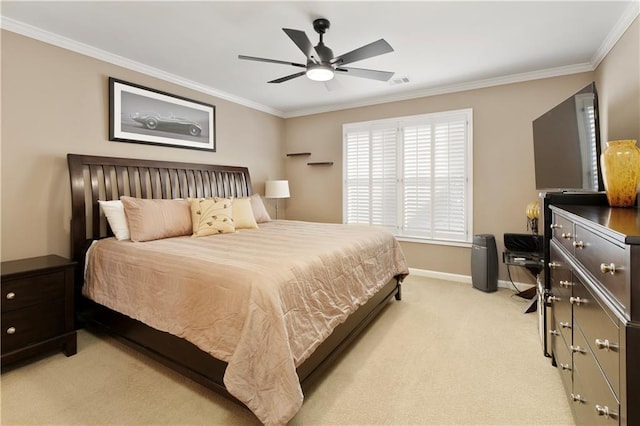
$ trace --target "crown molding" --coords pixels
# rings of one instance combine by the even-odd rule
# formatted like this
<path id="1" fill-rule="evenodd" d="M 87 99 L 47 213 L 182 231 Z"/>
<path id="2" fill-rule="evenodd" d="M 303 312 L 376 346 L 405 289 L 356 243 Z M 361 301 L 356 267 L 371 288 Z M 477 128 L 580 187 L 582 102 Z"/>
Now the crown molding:
<path id="1" fill-rule="evenodd" d="M 640 13 L 640 3 L 638 0 L 631 2 L 618 21 L 611 30 L 599 48 L 591 59 L 591 64 L 594 70 L 598 67 L 601 62 L 611 50 Z"/>
<path id="2" fill-rule="evenodd" d="M 0 20 L 0 28 L 68 50 L 141 73 L 212 96 L 280 117 L 284 117 L 284 113 L 276 109 L 220 91 L 210 87 L 159 69 L 97 48 L 41 29 L 1 15 Z"/>
<path id="3" fill-rule="evenodd" d="M 283 118 L 291 118 L 335 111 L 414 99 L 419 98 L 453 93 L 510 84 L 585 72 L 589 72 L 594 70 L 590 63 L 583 63 L 567 66 L 547 69 L 531 72 L 516 74 L 495 78 L 480 80 L 464 83 L 448 85 L 430 88 L 422 90 L 413 90 L 410 92 L 375 98 L 371 98 L 366 100 L 324 107 L 312 108 L 285 113 Z"/>

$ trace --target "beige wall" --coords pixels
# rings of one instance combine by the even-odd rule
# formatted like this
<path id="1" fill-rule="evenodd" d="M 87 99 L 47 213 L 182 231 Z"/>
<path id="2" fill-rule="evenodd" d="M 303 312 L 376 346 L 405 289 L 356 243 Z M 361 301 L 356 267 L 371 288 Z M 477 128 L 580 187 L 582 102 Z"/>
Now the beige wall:
<path id="1" fill-rule="evenodd" d="M 593 80 L 592 72 L 429 97 L 289 119 L 285 123 L 285 136 L 287 152 L 310 151 L 312 157 L 286 159 L 287 176 L 291 186 L 291 197 L 287 202 L 288 218 L 342 223 L 342 124 L 347 123 L 467 108 L 473 108 L 473 175 L 474 185 L 473 198 L 473 234 L 495 234 L 499 253 L 503 251 L 502 237 L 505 232 L 527 233 L 525 209 L 528 203 L 537 199 L 538 193 L 535 186 L 532 133 L 533 120 Z M 448 273 L 470 275 L 470 248 L 402 242 L 402 245 L 411 267 Z M 315 161 L 329 160 L 335 162 L 332 167 L 311 167 L 305 165 L 309 158 Z M 516 269 L 514 279 L 526 282 L 529 278 L 527 273 Z M 500 279 L 507 279 L 506 268 L 500 263 Z"/>
<path id="2" fill-rule="evenodd" d="M 596 83 L 598 89 L 602 136 L 602 142 L 623 139 L 634 139 L 640 141 L 640 18 L 636 18 L 634 22 L 620 39 L 595 71 Z"/>
<path id="3" fill-rule="evenodd" d="M 66 153 L 72 153 L 249 166 L 255 190 L 262 193 L 265 179 L 282 178 L 284 171 L 282 163 L 284 119 L 204 94 L 126 69 L 6 31 L 2 31 L 2 98 L 1 161 L 2 261 L 48 254 L 69 255 L 70 188 L 66 165 Z M 185 149 L 108 141 L 108 80 L 110 76 L 159 90 L 216 105 L 216 131 L 217 153 Z"/>

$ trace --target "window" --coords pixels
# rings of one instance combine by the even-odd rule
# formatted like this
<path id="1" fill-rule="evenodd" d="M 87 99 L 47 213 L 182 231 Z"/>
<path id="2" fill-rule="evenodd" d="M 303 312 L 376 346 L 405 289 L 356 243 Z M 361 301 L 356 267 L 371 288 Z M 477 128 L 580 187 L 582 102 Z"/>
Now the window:
<path id="1" fill-rule="evenodd" d="M 471 187 L 472 109 L 344 125 L 344 183 L 343 218 L 345 223 L 356 223 L 376 225 L 388 228 L 399 238 L 407 240 L 458 243 L 470 243 L 472 238 L 471 220 L 472 192 Z"/>

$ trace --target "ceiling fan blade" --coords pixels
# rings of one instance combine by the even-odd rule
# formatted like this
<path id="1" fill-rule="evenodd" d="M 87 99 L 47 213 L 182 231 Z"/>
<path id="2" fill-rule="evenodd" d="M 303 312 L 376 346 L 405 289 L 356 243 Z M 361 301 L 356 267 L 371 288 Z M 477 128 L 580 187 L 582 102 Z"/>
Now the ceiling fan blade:
<path id="1" fill-rule="evenodd" d="M 290 75 L 277 79 L 267 82 L 269 83 L 280 83 L 299 77 L 303 75 L 305 75 L 306 71 L 301 71 L 303 72 L 300 72 Z"/>
<path id="2" fill-rule="evenodd" d="M 388 81 L 394 74 L 394 72 L 381 71 L 377 70 L 364 69 L 347 67 L 341 67 L 334 70 L 342 75 L 346 75 L 371 79 L 382 81 Z"/>
<path id="3" fill-rule="evenodd" d="M 331 62 L 331 63 L 339 66 L 362 60 L 387 53 L 392 52 L 393 48 L 383 39 L 381 39 L 347 53 L 336 57 Z"/>
<path id="4" fill-rule="evenodd" d="M 291 39 L 305 55 L 307 58 L 315 63 L 318 63 L 319 56 L 316 51 L 309 39 L 304 31 L 292 29 L 283 28 L 283 30 Z"/>
<path id="5" fill-rule="evenodd" d="M 306 68 L 306 65 L 302 64 L 285 61 L 255 57 L 243 55 L 238 55 L 239 59 L 256 61 L 263 62 L 281 64 L 285 65 L 289 65 L 299 67 Z"/>

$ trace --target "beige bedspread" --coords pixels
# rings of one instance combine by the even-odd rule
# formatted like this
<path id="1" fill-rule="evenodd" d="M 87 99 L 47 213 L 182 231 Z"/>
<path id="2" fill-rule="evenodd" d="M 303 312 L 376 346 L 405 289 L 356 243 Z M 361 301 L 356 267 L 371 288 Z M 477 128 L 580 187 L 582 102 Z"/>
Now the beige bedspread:
<path id="1" fill-rule="evenodd" d="M 398 242 L 388 232 L 371 227 L 286 221 L 274 221 L 260 225 L 260 229 L 242 230 L 236 233 L 197 238 L 186 236 L 139 243 L 108 238 L 95 242 L 87 257 L 87 269 L 83 293 L 94 301 L 141 321 L 155 328 L 183 338 L 228 364 L 224 378 L 225 385 L 230 393 L 248 406 L 264 424 L 286 424 L 300 408 L 303 398 L 296 369 L 335 328 L 395 275 L 409 273 Z"/>

